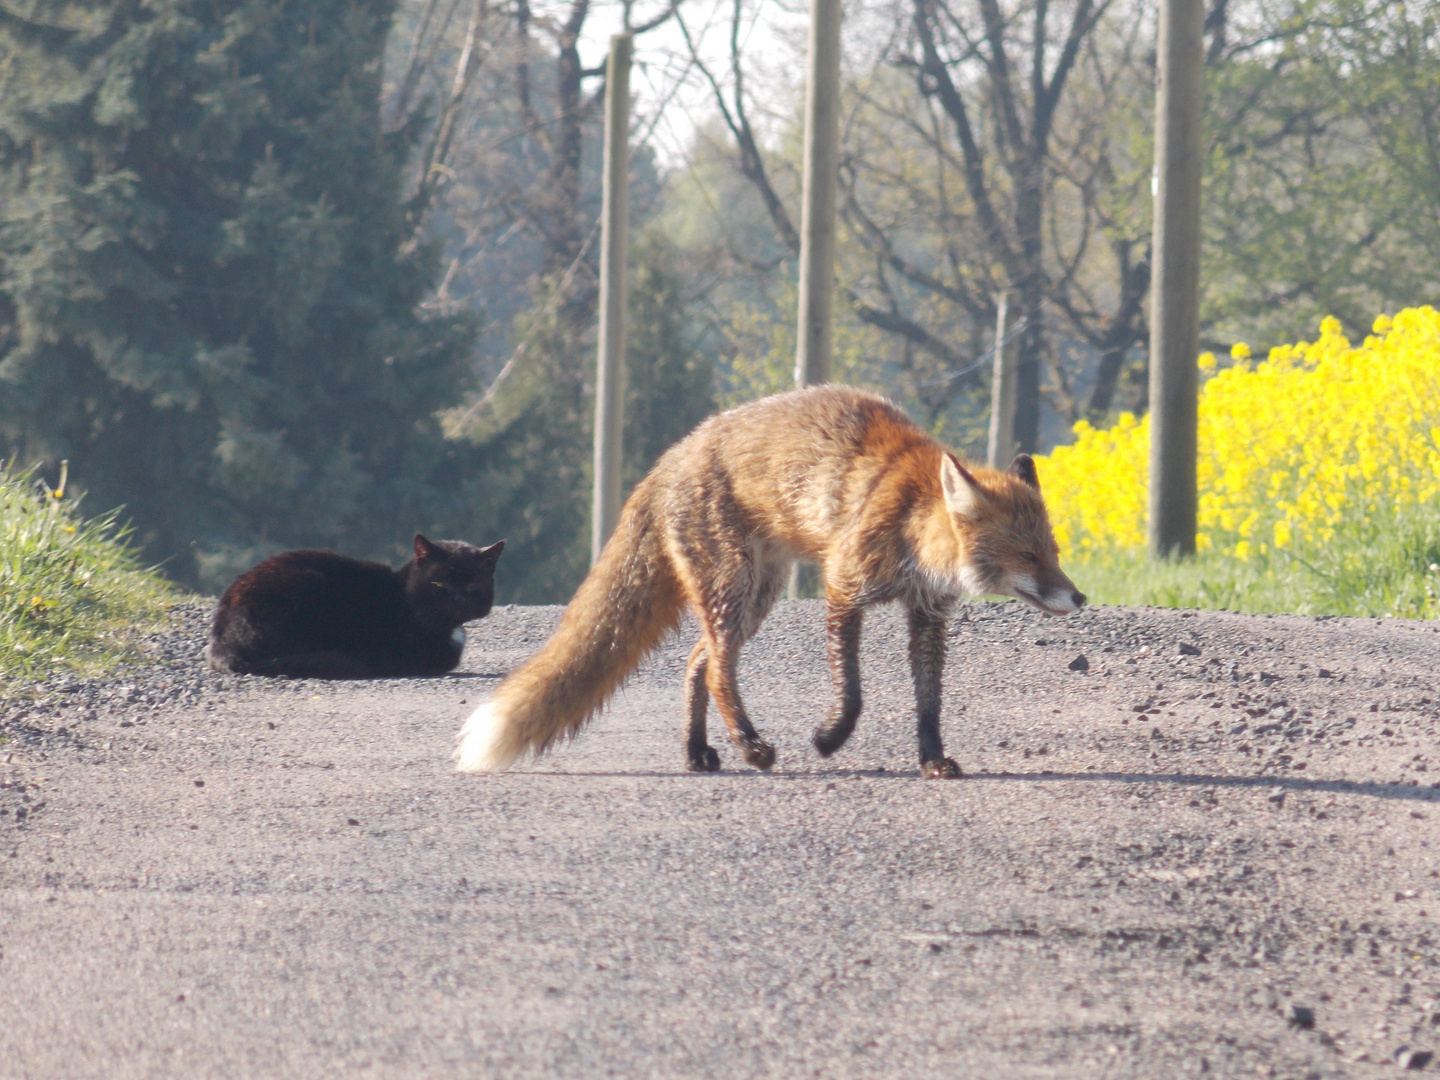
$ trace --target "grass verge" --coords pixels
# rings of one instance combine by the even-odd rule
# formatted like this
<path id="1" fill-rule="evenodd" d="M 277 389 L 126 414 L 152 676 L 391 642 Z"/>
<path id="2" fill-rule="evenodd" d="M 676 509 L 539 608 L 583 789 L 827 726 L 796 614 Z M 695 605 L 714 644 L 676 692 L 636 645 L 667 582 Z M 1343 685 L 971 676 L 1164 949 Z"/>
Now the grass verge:
<path id="1" fill-rule="evenodd" d="M 1387 522 L 1361 522 L 1339 533 L 1332 542 L 1295 553 L 1285 551 L 1243 560 L 1232 556 L 1209 554 L 1178 561 L 1150 560 L 1142 554 L 1114 555 L 1068 564 L 1065 569 L 1094 603 L 1230 610 L 1238 612 L 1440 619 L 1440 508 L 1428 507 Z"/>
<path id="2" fill-rule="evenodd" d="M 65 499 L 64 479 L 56 490 L 40 482 L 35 470 L 0 464 L 0 693 L 8 681 L 66 670 L 93 675 L 132 653 L 134 638 L 159 626 L 179 592 L 143 565 L 115 511 L 87 520 L 80 516 L 75 501 Z"/>

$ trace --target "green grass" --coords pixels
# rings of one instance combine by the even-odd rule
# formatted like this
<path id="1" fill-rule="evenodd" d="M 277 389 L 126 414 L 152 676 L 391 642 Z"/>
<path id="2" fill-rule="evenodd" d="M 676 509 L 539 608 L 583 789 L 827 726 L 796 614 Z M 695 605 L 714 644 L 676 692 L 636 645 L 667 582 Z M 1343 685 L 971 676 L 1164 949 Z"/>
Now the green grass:
<path id="1" fill-rule="evenodd" d="M 1440 619 L 1440 507 L 1411 512 L 1398 520 L 1355 522 L 1327 545 L 1244 560 L 1211 553 L 1176 562 L 1119 556 L 1066 566 L 1067 572 L 1093 603 L 1230 610 L 1240 612 Z"/>
<path id="2" fill-rule="evenodd" d="M 165 611 L 179 595 L 176 589 L 143 565 L 115 511 L 89 520 L 82 518 L 74 501 L 38 482 L 36 473 L 0 463 L 0 690 L 6 681 L 68 670 L 86 674 L 98 673 L 132 652 L 135 637 L 162 624 Z"/>

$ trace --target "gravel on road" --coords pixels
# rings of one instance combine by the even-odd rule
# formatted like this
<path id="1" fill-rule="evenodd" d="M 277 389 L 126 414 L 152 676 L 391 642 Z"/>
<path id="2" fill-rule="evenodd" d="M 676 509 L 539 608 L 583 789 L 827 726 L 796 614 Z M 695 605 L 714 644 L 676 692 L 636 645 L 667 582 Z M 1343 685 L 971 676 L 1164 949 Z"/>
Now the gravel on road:
<path id="1" fill-rule="evenodd" d="M 148 643 L 152 661 L 103 680 L 50 679 L 0 705 L 0 1077 L 416 1076 L 835 1077 L 1382 1077 L 1440 1064 L 1440 633 L 1438 624 L 1105 607 L 1051 620 L 1011 604 L 967 603 L 951 626 L 943 728 L 964 780 L 919 780 L 903 618 L 891 609 L 868 615 L 862 659 L 866 706 L 855 735 L 835 758 L 818 760 L 808 738 L 830 703 L 820 603 L 783 602 L 742 658 L 741 692 L 779 760 L 769 775 L 748 770 L 711 721 L 722 773 L 684 772 L 680 680 L 692 628 L 663 648 L 587 733 L 534 765 L 499 776 L 458 776 L 446 761 L 461 721 L 551 630 L 559 608 L 502 608 L 473 626 L 461 670 L 441 679 L 330 683 L 221 676 L 202 671 L 205 605 L 179 608 L 172 629 Z"/>

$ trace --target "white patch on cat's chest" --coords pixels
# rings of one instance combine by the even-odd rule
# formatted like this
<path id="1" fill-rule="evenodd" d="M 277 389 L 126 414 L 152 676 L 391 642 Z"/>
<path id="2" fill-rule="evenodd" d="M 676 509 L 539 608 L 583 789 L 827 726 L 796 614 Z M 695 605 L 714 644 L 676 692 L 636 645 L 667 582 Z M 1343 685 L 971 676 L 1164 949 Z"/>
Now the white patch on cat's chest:
<path id="1" fill-rule="evenodd" d="M 466 634 L 463 627 L 458 627 L 451 632 L 450 639 L 455 647 L 463 650 L 466 642 Z"/>

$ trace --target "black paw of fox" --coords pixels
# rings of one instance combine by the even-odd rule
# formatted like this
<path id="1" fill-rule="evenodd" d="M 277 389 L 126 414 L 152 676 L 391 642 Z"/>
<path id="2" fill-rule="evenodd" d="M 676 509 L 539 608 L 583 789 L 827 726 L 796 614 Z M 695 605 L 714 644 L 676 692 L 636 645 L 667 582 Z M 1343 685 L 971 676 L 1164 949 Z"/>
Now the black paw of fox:
<path id="1" fill-rule="evenodd" d="M 842 747 L 850 736 L 854 728 L 854 720 L 848 723 L 832 721 L 818 727 L 812 736 L 812 744 L 823 758 L 828 758 Z"/>
<path id="2" fill-rule="evenodd" d="M 942 758 L 935 760 L 927 761 L 922 764 L 922 777 L 929 779 L 946 779 L 961 778 L 963 774 L 957 763 L 949 758 Z"/>
<path id="3" fill-rule="evenodd" d="M 776 756 L 773 746 L 762 739 L 747 740 L 741 747 L 743 755 L 747 763 L 756 768 L 763 770 L 768 770 L 773 766 Z"/>
<path id="4" fill-rule="evenodd" d="M 687 769 L 692 772 L 718 772 L 720 768 L 720 760 L 716 751 L 711 747 L 707 745 L 697 754 L 692 753 L 687 755 Z"/>

